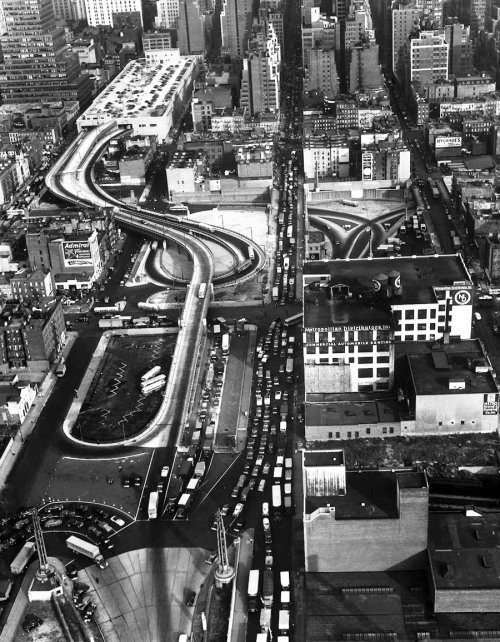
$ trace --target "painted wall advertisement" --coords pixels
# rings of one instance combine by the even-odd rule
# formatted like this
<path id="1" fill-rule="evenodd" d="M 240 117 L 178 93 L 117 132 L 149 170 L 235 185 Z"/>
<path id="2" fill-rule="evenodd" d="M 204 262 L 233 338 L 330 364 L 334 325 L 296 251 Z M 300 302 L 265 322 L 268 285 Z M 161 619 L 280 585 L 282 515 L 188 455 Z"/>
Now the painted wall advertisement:
<path id="1" fill-rule="evenodd" d="M 92 267 L 93 265 L 90 244 L 88 241 L 75 241 L 69 242 L 62 242 L 63 250 L 64 263 L 66 267 Z"/>
<path id="2" fill-rule="evenodd" d="M 498 415 L 498 393 L 488 393 L 484 394 L 483 403 L 483 415 Z"/>

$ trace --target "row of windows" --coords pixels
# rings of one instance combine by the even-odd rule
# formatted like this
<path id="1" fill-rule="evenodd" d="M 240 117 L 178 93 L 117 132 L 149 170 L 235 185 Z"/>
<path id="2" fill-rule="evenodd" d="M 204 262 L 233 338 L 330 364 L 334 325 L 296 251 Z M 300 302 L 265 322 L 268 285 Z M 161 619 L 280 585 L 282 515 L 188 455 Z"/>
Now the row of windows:
<path id="1" fill-rule="evenodd" d="M 356 438 L 360 438 L 360 431 L 347 431 L 346 436 L 347 439 Z M 394 434 L 394 427 L 382 427 L 382 434 Z M 333 432 L 328 432 L 328 438 L 331 439 L 335 438 L 336 439 L 341 439 L 341 432 L 335 432 L 335 437 L 333 437 Z M 371 428 L 365 428 L 365 434 L 369 436 L 371 435 Z"/>

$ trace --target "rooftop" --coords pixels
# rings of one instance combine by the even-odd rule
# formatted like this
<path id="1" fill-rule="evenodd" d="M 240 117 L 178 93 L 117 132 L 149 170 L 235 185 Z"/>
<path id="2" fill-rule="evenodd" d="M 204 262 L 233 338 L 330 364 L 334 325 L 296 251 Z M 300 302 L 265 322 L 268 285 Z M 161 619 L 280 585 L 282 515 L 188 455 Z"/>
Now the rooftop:
<path id="1" fill-rule="evenodd" d="M 481 346 L 479 339 L 443 344 L 436 344 L 421 342 L 411 342 L 397 343 L 395 347 L 397 368 L 402 364 L 401 357 L 406 357 L 410 370 L 410 374 L 417 395 L 432 395 L 453 394 L 458 395 L 484 393 L 497 393 L 498 389 Z M 450 381 L 465 381 L 465 388 L 449 389 Z"/>
<path id="2" fill-rule="evenodd" d="M 468 518 L 465 513 L 429 513 L 429 557 L 434 584 L 438 590 L 461 589 L 500 589 L 500 512 L 479 513 L 474 510 Z"/>
<path id="3" fill-rule="evenodd" d="M 386 422 L 394 422 L 399 420 L 398 404 L 394 399 L 364 400 L 341 402 L 334 398 L 341 396 L 332 394 L 330 403 L 318 403 L 317 395 L 307 395 L 306 412 L 306 424 L 321 426 L 372 424 Z"/>
<path id="4" fill-rule="evenodd" d="M 310 514 L 319 508 L 323 508 L 328 505 L 335 509 L 335 516 L 336 520 L 349 519 L 393 519 L 398 517 L 398 487 L 403 488 L 426 488 L 427 484 L 424 473 L 415 473 L 384 471 L 347 471 L 346 476 L 346 490 L 344 495 L 318 496 L 306 496 L 305 514 Z"/>
<path id="5" fill-rule="evenodd" d="M 184 80 L 186 73 L 191 74 L 195 61 L 195 57 L 180 56 L 177 50 L 173 50 L 169 60 L 148 65 L 144 59 L 131 61 L 94 101 L 83 116 L 100 116 L 104 113 L 114 118 L 123 117 L 140 117 L 149 116 L 158 117 L 162 116 L 175 96 L 179 87 Z"/>
<path id="6" fill-rule="evenodd" d="M 330 466 L 344 466 L 344 455 L 343 450 L 323 450 L 319 451 L 304 451 L 304 465 L 307 467 Z"/>
<path id="7" fill-rule="evenodd" d="M 307 262 L 304 266 L 304 327 L 327 327 L 337 324 L 364 324 L 369 320 L 370 325 L 388 324 L 391 317 L 389 306 L 436 303 L 436 296 L 433 288 L 451 286 L 458 281 L 470 283 L 470 277 L 460 258 L 454 255 L 422 256 L 324 261 Z M 389 298 L 382 296 L 374 290 L 375 277 L 390 274 L 400 274 L 402 293 Z M 339 286 L 339 290 L 345 292 L 346 296 L 330 299 L 327 286 Z"/>

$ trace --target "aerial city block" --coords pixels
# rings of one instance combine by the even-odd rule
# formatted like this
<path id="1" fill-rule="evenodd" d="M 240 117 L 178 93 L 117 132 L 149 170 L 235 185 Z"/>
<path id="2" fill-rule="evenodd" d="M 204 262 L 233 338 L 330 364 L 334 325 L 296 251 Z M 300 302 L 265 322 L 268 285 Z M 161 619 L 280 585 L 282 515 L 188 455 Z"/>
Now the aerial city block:
<path id="1" fill-rule="evenodd" d="M 0 642 L 352 642 L 500 640 L 500 444 L 499 439 L 500 293 L 500 64 L 499 0 L 45 0 L 0 0 Z"/>

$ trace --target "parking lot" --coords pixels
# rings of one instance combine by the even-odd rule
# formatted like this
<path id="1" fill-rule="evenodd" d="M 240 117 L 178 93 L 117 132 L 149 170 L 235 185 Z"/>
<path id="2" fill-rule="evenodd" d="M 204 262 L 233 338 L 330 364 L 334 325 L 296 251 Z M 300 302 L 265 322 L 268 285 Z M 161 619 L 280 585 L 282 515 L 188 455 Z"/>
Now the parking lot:
<path id="1" fill-rule="evenodd" d="M 141 393 L 141 377 L 152 367 L 157 365 L 161 367 L 161 372 L 168 379 L 171 357 L 175 345 L 176 335 L 164 335 L 160 336 L 115 336 L 110 339 L 99 369 L 95 375 L 72 432 L 80 440 L 101 443 L 126 439 L 140 433 L 155 415 L 161 405 L 162 392 L 157 390 L 147 395 Z"/>

